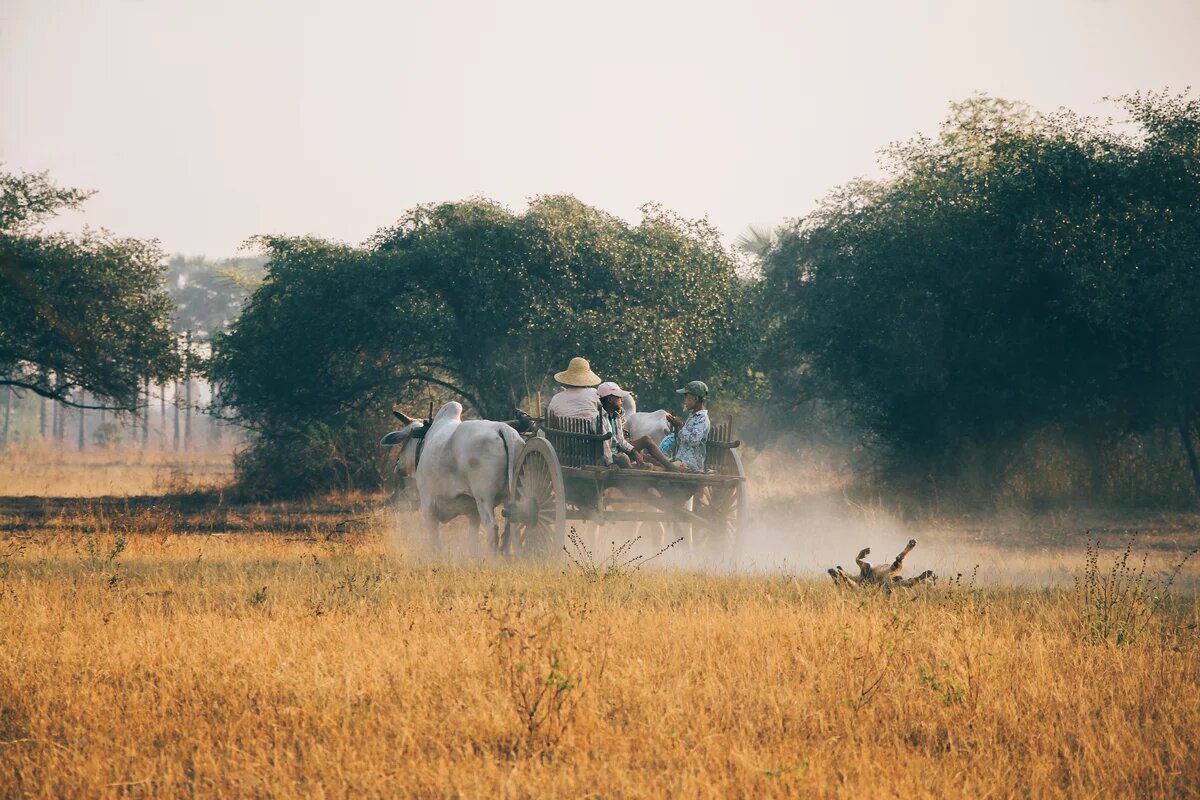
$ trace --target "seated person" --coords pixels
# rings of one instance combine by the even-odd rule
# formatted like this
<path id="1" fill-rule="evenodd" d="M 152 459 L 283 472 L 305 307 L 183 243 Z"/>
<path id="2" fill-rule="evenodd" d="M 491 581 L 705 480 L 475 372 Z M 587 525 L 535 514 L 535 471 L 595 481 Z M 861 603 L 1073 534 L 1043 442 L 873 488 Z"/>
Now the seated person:
<path id="1" fill-rule="evenodd" d="M 552 397 L 547 407 L 546 412 L 548 417 L 585 419 L 595 423 L 600 413 L 600 404 L 595 387 L 601 383 L 601 379 L 592 371 L 588 361 L 580 357 L 576 357 L 571 360 L 567 369 L 555 374 L 555 381 L 566 388 Z"/>
<path id="2" fill-rule="evenodd" d="M 703 381 L 690 381 L 684 388 L 677 390 L 677 394 L 682 394 L 684 407 L 688 414 L 684 421 L 669 412 L 667 416 L 668 421 L 676 430 L 662 442 L 662 451 L 670 453 L 672 466 L 678 471 L 698 473 L 705 471 L 706 444 L 711 428 L 705 404 L 708 392 L 708 386 Z"/>
<path id="3" fill-rule="evenodd" d="M 632 442 L 627 439 L 623 411 L 624 401 L 631 395 L 614 382 L 600 383 L 596 390 L 603 410 L 602 433 L 612 432 L 612 439 L 605 443 L 605 463 L 621 466 L 649 467 L 643 453 L 668 471 L 674 469 L 668 459 L 648 436 L 643 436 Z"/>

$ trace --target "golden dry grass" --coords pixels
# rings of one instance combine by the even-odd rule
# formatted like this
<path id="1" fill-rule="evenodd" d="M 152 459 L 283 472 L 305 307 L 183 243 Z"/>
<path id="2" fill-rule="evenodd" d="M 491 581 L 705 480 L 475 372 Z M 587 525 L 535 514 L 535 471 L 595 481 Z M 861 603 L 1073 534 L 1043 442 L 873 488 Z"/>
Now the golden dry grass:
<path id="1" fill-rule="evenodd" d="M 725 575 L 663 567 L 587 582 L 565 561 L 542 565 L 425 562 L 409 551 L 416 520 L 383 508 L 378 498 L 342 497 L 315 506 L 227 506 L 217 497 L 0 503 L 0 796 L 61 797 L 543 797 L 547 796 L 822 797 L 1191 797 L 1200 783 L 1200 609 L 1192 564 L 1178 593 L 1131 643 L 1090 642 L 1080 600 L 1069 585 L 1050 589 L 946 584 L 890 596 L 843 594 L 811 570 Z M 994 555 L 1037 575 L 1051 558 L 1077 573 L 1084 551 L 1004 550 L 999 542 Z M 861 527 L 834 547 L 850 562 L 861 532 L 882 531 L 895 522 L 866 508 Z M 948 529 L 928 532 L 930 556 L 955 539 Z M 1163 566 L 1180 556 L 1165 546 L 1153 556 Z M 531 696 L 552 696 L 531 712 Z"/>
<path id="2" fill-rule="evenodd" d="M 842 595 L 824 581 L 646 571 L 592 584 L 559 566 L 437 565 L 398 557 L 385 545 L 386 514 L 351 532 L 179 535 L 143 514 L 144 534 L 128 530 L 113 516 L 82 515 L 5 542 L 0 601 L 0 794 L 7 796 L 699 796 L 1192 796 L 1200 779 L 1199 607 L 1194 596 L 1178 600 L 1131 645 L 1087 644 L 1072 591 L 936 589 L 887 597 Z M 563 715 L 526 725 L 513 691 L 561 688 Z M 128 548 L 112 557 L 120 534 Z"/>

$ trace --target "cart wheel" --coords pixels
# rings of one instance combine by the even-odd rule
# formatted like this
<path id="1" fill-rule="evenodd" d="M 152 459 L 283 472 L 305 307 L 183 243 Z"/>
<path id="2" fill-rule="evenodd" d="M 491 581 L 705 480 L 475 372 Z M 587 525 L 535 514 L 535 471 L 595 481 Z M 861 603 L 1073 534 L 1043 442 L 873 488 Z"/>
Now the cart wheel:
<path id="1" fill-rule="evenodd" d="M 546 440 L 534 437 L 528 440 L 517 457 L 510 493 L 510 502 L 506 507 L 505 544 L 506 550 L 520 556 L 536 558 L 549 558 L 566 543 L 566 503 L 562 473 L 554 448 Z"/>
<path id="2" fill-rule="evenodd" d="M 706 529 L 698 525 L 693 526 L 693 540 L 720 552 L 732 554 L 747 524 L 749 515 L 749 501 L 742 462 L 736 451 L 730 451 L 736 473 L 742 480 L 736 484 L 712 485 L 706 486 L 695 495 L 694 513 L 705 518 L 719 523 L 719 530 Z"/>

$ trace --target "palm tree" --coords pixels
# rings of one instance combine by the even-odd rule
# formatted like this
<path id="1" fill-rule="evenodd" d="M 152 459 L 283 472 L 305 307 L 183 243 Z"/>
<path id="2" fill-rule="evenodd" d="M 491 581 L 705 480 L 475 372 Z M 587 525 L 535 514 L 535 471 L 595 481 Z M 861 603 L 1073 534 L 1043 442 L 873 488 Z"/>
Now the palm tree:
<path id="1" fill-rule="evenodd" d="M 765 258 L 777 241 L 777 236 L 774 230 L 767 227 L 758 227 L 751 224 L 735 241 L 735 248 L 761 262 Z"/>

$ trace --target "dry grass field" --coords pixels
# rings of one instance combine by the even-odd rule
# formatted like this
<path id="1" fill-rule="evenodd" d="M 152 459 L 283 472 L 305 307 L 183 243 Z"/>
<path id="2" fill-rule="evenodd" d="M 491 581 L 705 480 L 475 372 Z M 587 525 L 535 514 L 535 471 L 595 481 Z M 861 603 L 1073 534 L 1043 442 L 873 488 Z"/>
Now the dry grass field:
<path id="1" fill-rule="evenodd" d="M 885 595 L 840 593 L 818 570 L 833 553 L 845 565 L 864 544 L 886 558 L 905 527 L 878 509 L 854 509 L 839 522 L 829 510 L 804 516 L 781 493 L 764 504 L 759 554 L 734 571 L 694 565 L 679 547 L 646 568 L 586 574 L 565 558 L 547 565 L 435 560 L 413 549 L 415 521 L 372 497 L 339 497 L 312 506 L 229 506 L 219 494 L 63 499 L 71 493 L 47 486 L 40 492 L 0 492 L 0 612 L 0 797 L 653 797 L 1194 797 L 1200 784 L 1200 574 L 1193 558 L 1161 604 L 1149 588 L 1198 538 L 1194 519 L 1159 520 L 1134 545 L 1130 572 L 1110 571 L 1123 541 L 1111 535 L 1089 574 L 1085 540 L 1067 519 L 951 524 L 920 530 L 909 573 L 934 564 L 944 578 L 929 588 Z M 795 547 L 779 567 L 764 558 L 800 518 L 814 544 Z M 979 579 L 944 579 L 980 562 Z M 1141 550 L 1150 551 L 1147 573 L 1139 576 Z"/>
<path id="2" fill-rule="evenodd" d="M 229 452 L 177 452 L 117 447 L 107 448 L 93 447 L 82 452 L 35 443 L 22 443 L 0 454 L 0 496 L 96 497 L 114 495 L 158 495 L 196 491 L 228 484 L 233 474 L 231 456 Z"/>

